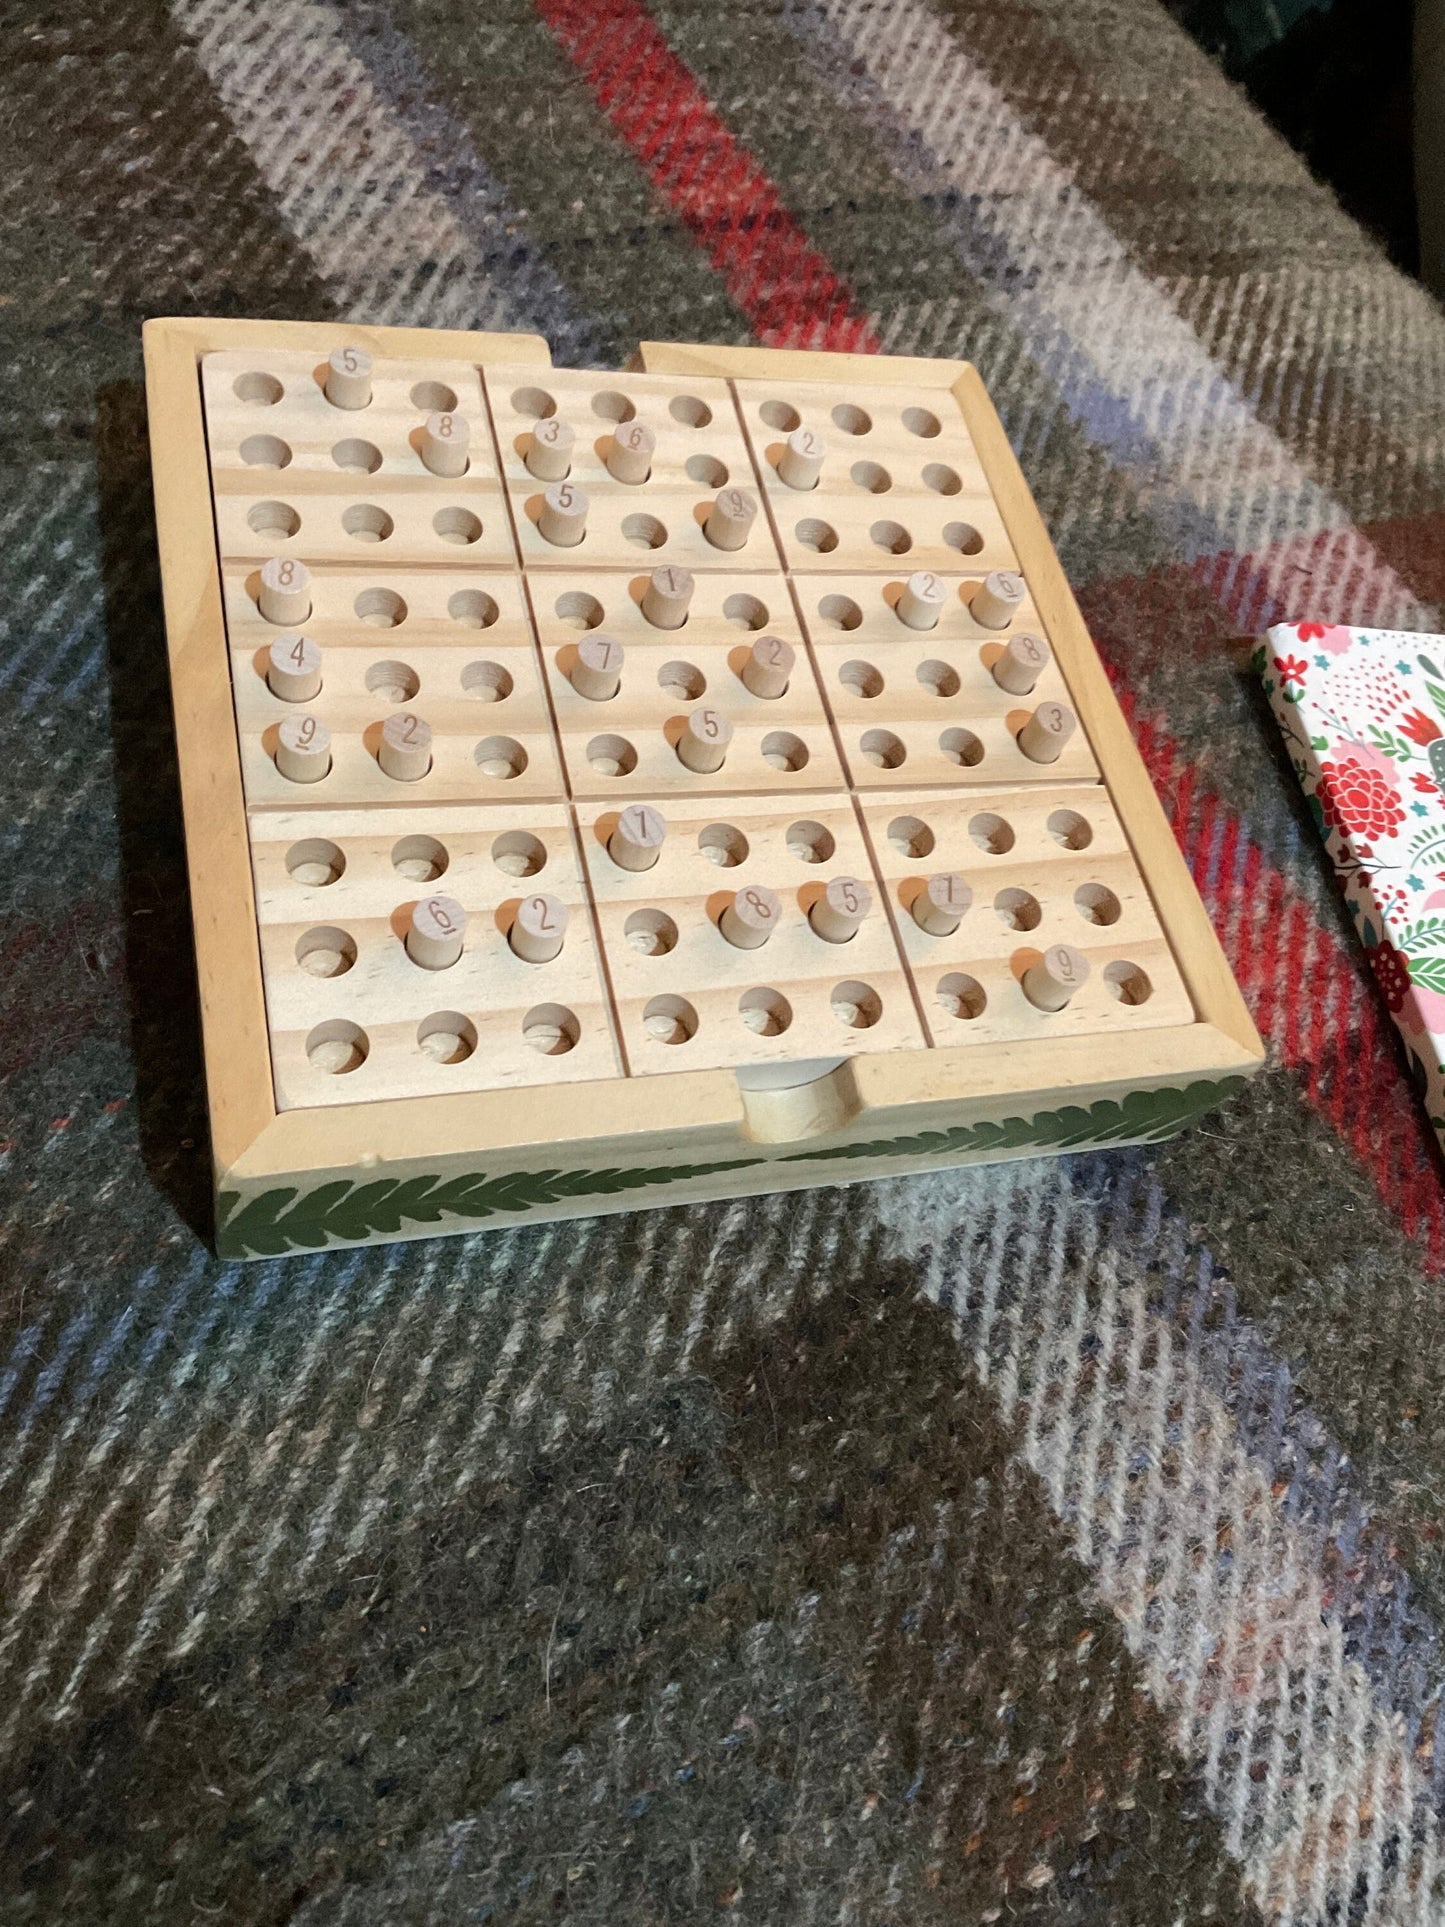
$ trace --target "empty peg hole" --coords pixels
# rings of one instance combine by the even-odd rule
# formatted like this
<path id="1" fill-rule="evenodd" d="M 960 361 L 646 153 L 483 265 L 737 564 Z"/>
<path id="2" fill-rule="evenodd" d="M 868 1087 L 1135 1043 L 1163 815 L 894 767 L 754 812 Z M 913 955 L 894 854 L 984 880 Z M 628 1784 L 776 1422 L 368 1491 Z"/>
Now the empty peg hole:
<path id="1" fill-rule="evenodd" d="M 423 1019 L 418 1026 L 416 1036 L 418 1046 L 427 1057 L 438 1064 L 449 1065 L 460 1063 L 471 1057 L 477 1046 L 477 1032 L 471 1021 L 460 1013 L 445 1011 L 434 1013 Z"/>
<path id="2" fill-rule="evenodd" d="M 749 845 L 745 835 L 732 825 L 716 823 L 703 828 L 698 837 L 698 849 L 708 860 L 721 867 L 734 867 L 742 863 L 749 855 Z"/>
<path id="3" fill-rule="evenodd" d="M 697 429 L 708 426 L 713 418 L 710 406 L 699 397 L 685 394 L 673 397 L 669 404 L 669 412 L 672 418 L 681 425 Z"/>
<path id="4" fill-rule="evenodd" d="M 400 708 L 411 702 L 419 692 L 420 679 L 416 671 L 409 665 L 400 661 L 384 660 L 370 664 L 365 675 L 365 684 L 368 692 L 383 702 Z"/>
<path id="5" fill-rule="evenodd" d="M 496 623 L 500 612 L 497 604 L 491 595 L 479 589 L 467 589 L 454 592 L 447 602 L 447 613 L 452 620 L 464 626 L 486 629 Z"/>
<path id="6" fill-rule="evenodd" d="M 1081 850 L 1088 847 L 1093 839 L 1093 829 L 1088 820 L 1075 811 L 1061 808 L 1052 812 L 1047 820 L 1048 831 L 1056 842 L 1071 850 Z"/>
<path id="7" fill-rule="evenodd" d="M 493 864 L 505 874 L 520 878 L 530 877 L 539 873 L 545 866 L 547 859 L 546 847 L 534 833 L 518 829 L 504 831 L 493 840 L 490 853 Z"/>
<path id="8" fill-rule="evenodd" d="M 705 674 L 694 665 L 684 661 L 678 660 L 665 663 L 658 671 L 657 678 L 660 689 L 672 699 L 679 701 L 695 701 L 704 694 L 707 686 Z"/>
<path id="9" fill-rule="evenodd" d="M 839 537 L 832 525 L 820 518 L 810 517 L 801 520 L 796 524 L 794 534 L 799 546 L 816 553 L 831 553 L 838 547 Z"/>
<path id="10" fill-rule="evenodd" d="M 267 372 L 257 370 L 244 372 L 237 376 L 233 384 L 233 392 L 237 399 L 244 403 L 262 406 L 273 406 L 281 401 L 284 391 L 281 381 Z"/>
<path id="11" fill-rule="evenodd" d="M 412 881 L 424 883 L 434 882 L 447 871 L 450 856 L 442 843 L 430 835 L 418 833 L 403 837 L 392 847 L 391 860 L 393 870 Z"/>
<path id="12" fill-rule="evenodd" d="M 400 625 L 407 617 L 407 605 L 401 596 L 394 591 L 383 587 L 374 587 L 362 591 L 355 599 L 354 610 L 357 618 L 370 626 L 391 627 Z"/>
<path id="13" fill-rule="evenodd" d="M 901 419 L 905 428 L 914 435 L 926 439 L 936 438 L 941 432 L 941 423 L 938 417 L 928 410 L 917 406 L 910 406 L 903 411 Z"/>
<path id="14" fill-rule="evenodd" d="M 976 767 L 984 758 L 984 744 L 972 731 L 958 725 L 943 731 L 939 739 L 939 750 L 947 761 L 961 767 Z"/>
<path id="15" fill-rule="evenodd" d="M 1117 922 L 1121 914 L 1121 904 L 1115 893 L 1104 885 L 1092 881 L 1081 885 L 1074 891 L 1074 902 L 1081 915 L 1086 921 L 1099 926 L 1108 926 Z"/>
<path id="16" fill-rule="evenodd" d="M 888 553 L 899 555 L 906 554 L 912 547 L 912 536 L 902 524 L 888 520 L 881 520 L 871 525 L 869 533 L 873 544 Z"/>
<path id="17" fill-rule="evenodd" d="M 525 1043 L 541 1054 L 552 1056 L 566 1054 L 576 1046 L 580 1037 L 580 1022 L 571 1010 L 559 1004 L 547 1003 L 532 1008 L 523 1018 L 522 1033 Z"/>
<path id="18" fill-rule="evenodd" d="M 729 471 L 725 463 L 715 457 L 705 453 L 699 453 L 688 457 L 685 466 L 685 472 L 692 481 L 705 488 L 716 490 L 725 486 L 729 477 Z"/>
<path id="19" fill-rule="evenodd" d="M 744 992 L 739 1001 L 739 1013 L 746 1028 L 758 1035 L 768 1037 L 780 1035 L 790 1027 L 793 1015 L 791 1005 L 781 993 L 768 987 L 755 987 Z"/>
<path id="20" fill-rule="evenodd" d="M 582 630 L 588 630 L 599 626 L 603 620 L 604 612 L 601 603 L 588 592 L 574 590 L 565 592 L 557 597 L 554 607 L 557 618 L 569 626 Z"/>
<path id="21" fill-rule="evenodd" d="M 466 665 L 461 672 L 461 685 L 465 694 L 474 700 L 490 703 L 504 701 L 512 694 L 514 686 L 513 676 L 504 665 L 488 660 L 476 660 Z"/>
<path id="22" fill-rule="evenodd" d="M 888 491 L 892 486 L 892 477 L 884 467 L 874 461 L 859 461 L 853 465 L 850 471 L 852 481 L 859 487 L 871 493 L 880 494 Z"/>
<path id="23" fill-rule="evenodd" d="M 436 535 L 442 540 L 455 545 L 470 545 L 479 540 L 483 533 L 483 525 L 479 517 L 469 510 L 459 507 L 448 507 L 438 511 L 433 518 L 433 528 Z"/>
<path id="24" fill-rule="evenodd" d="M 310 975 L 325 979 L 343 975 L 355 965 L 358 946 L 348 932 L 336 927 L 318 926 L 305 931 L 294 946 L 297 964 Z"/>
<path id="25" fill-rule="evenodd" d="M 940 698 L 950 698 L 958 694 L 961 684 L 960 677 L 951 665 L 938 659 L 929 659 L 919 664 L 916 673 L 918 682 L 931 694 Z"/>
<path id="26" fill-rule="evenodd" d="M 393 518 L 384 510 L 374 504 L 352 504 L 342 514 L 342 525 L 345 532 L 356 540 L 375 543 L 387 540 L 394 532 Z"/>
<path id="27" fill-rule="evenodd" d="M 864 982 L 849 980 L 834 986 L 830 996 L 830 1006 L 835 1017 L 848 1028 L 865 1029 L 875 1026 L 882 1014 L 882 1003 L 878 993 Z"/>
<path id="28" fill-rule="evenodd" d="M 557 402 L 551 394 L 538 387 L 523 386 L 512 392 L 511 403 L 514 410 L 529 422 L 553 417 L 557 411 Z"/>
<path id="29" fill-rule="evenodd" d="M 915 816 L 900 816 L 890 822 L 887 832 L 889 842 L 896 851 L 912 860 L 922 860 L 933 852 L 936 840 L 933 830 L 925 822 Z"/>
<path id="30" fill-rule="evenodd" d="M 410 397 L 413 407 L 423 414 L 455 412 L 458 406 L 458 395 L 450 386 L 439 381 L 425 380 L 415 384 L 410 391 Z"/>
<path id="31" fill-rule="evenodd" d="M 645 513 L 633 513 L 622 517 L 621 532 L 625 540 L 633 545 L 647 549 L 655 549 L 664 545 L 668 538 L 668 532 L 664 524 L 655 516 Z"/>
<path id="32" fill-rule="evenodd" d="M 935 992 L 937 1005 L 950 1017 L 961 1020 L 973 1020 L 982 1015 L 986 1007 L 987 997 L 983 987 L 977 980 L 965 973 L 950 972 L 940 979 Z"/>
<path id="33" fill-rule="evenodd" d="M 855 696 L 866 699 L 873 699 L 882 694 L 885 685 L 883 674 L 872 664 L 861 659 L 846 661 L 838 671 L 838 682 Z"/>
<path id="34" fill-rule="evenodd" d="M 1041 909 L 1037 900 L 1026 890 L 1011 887 L 1000 891 L 994 898 L 994 909 L 1000 920 L 1010 929 L 1022 932 L 1036 929 L 1041 919 Z"/>
<path id="35" fill-rule="evenodd" d="M 864 758 L 875 767 L 891 770 L 900 767 L 906 759 L 906 748 L 900 737 L 885 729 L 878 728 L 866 731 L 860 740 L 860 749 Z"/>
<path id="36" fill-rule="evenodd" d="M 522 745 L 509 737 L 497 735 L 487 738 L 478 743 L 474 751 L 474 761 L 483 774 L 495 780 L 511 780 L 520 776 L 527 767 L 529 758 Z"/>
<path id="37" fill-rule="evenodd" d="M 929 463 L 922 469 L 922 480 L 927 488 L 943 496 L 949 496 L 959 493 L 962 487 L 961 477 L 951 466 L 941 463 Z"/>
<path id="38" fill-rule="evenodd" d="M 272 435 L 258 434 L 246 438 L 240 443 L 239 452 L 242 462 L 249 466 L 277 469 L 283 469 L 289 465 L 292 459 L 291 447 L 280 438 Z"/>
<path id="39" fill-rule="evenodd" d="M 334 445 L 332 452 L 333 464 L 344 472 L 363 474 L 375 473 L 382 465 L 382 452 L 368 441 L 358 438 L 346 438 Z"/>
<path id="40" fill-rule="evenodd" d="M 1115 1000 L 1127 1006 L 1140 1006 L 1152 995 L 1153 985 L 1143 969 L 1130 961 L 1118 960 L 1108 964 L 1102 973 L 1106 986 Z"/>
<path id="41" fill-rule="evenodd" d="M 340 848 L 331 841 L 321 838 L 306 838 L 292 845 L 286 853 L 285 866 L 292 879 L 299 884 L 313 886 L 332 884 L 340 878 L 346 867 L 345 858 Z"/>
<path id="42" fill-rule="evenodd" d="M 970 524 L 960 521 L 947 523 L 942 532 L 942 539 L 946 545 L 965 555 L 971 556 L 980 552 L 984 546 L 982 534 Z"/>
<path id="43" fill-rule="evenodd" d="M 696 1033 L 698 1025 L 697 1012 L 686 999 L 673 995 L 660 995 L 649 1000 L 643 1011 L 643 1027 L 650 1038 L 667 1045 L 678 1045 L 689 1041 Z"/>
<path id="44" fill-rule="evenodd" d="M 279 501 L 260 501 L 252 505 L 247 514 L 247 522 L 253 532 L 269 539 L 280 540 L 294 536 L 300 529 L 301 519 L 297 511 L 290 505 Z"/>
<path id="45" fill-rule="evenodd" d="M 849 631 L 857 629 L 862 623 L 862 611 L 857 603 L 845 595 L 833 593 L 822 597 L 818 604 L 818 613 L 823 622 L 838 629 Z"/>
<path id="46" fill-rule="evenodd" d="M 727 598 L 723 605 L 723 614 L 727 621 L 734 625 L 750 631 L 759 631 L 767 625 L 769 618 L 768 609 L 758 597 L 745 593 L 735 593 Z"/>
<path id="47" fill-rule="evenodd" d="M 592 412 L 600 418 L 619 424 L 634 420 L 636 413 L 635 405 L 627 396 L 618 391 L 607 390 L 595 394 L 591 401 Z"/>
<path id="48" fill-rule="evenodd" d="M 1013 848 L 1016 835 L 1007 820 L 992 812 L 981 812 L 971 818 L 968 827 L 970 837 L 978 848 L 988 854 L 995 855 L 1005 854 Z"/>
<path id="49" fill-rule="evenodd" d="M 334 1075 L 343 1075 L 355 1071 L 365 1062 L 369 1052 L 369 1041 L 365 1032 L 355 1023 L 342 1019 L 331 1019 L 317 1026 L 307 1036 L 305 1048 L 308 1060 L 315 1070 Z"/>
<path id="50" fill-rule="evenodd" d="M 855 436 L 862 436 L 872 429 L 872 419 L 862 408 L 850 403 L 840 403 L 831 410 L 831 418 L 834 424 L 841 432 Z"/>
<path id="51" fill-rule="evenodd" d="M 836 844 L 833 834 L 823 825 L 815 821 L 805 819 L 791 823 L 785 834 L 786 845 L 791 855 L 801 861 L 813 864 L 825 862 L 835 854 Z"/>
<path id="52" fill-rule="evenodd" d="M 589 763 L 596 774 L 607 777 L 618 777 L 630 774 L 637 768 L 637 750 L 626 738 L 615 734 L 603 734 L 595 737 L 588 743 L 586 752 Z"/>
<path id="53" fill-rule="evenodd" d="M 804 741 L 793 733 L 779 730 L 766 735 L 762 744 L 762 757 L 771 769 L 781 772 L 795 773 L 806 767 L 809 760 L 809 751 Z"/>
<path id="54" fill-rule="evenodd" d="M 627 917 L 624 926 L 624 935 L 630 946 L 641 955 L 660 956 L 672 951 L 678 942 L 678 928 L 672 917 L 662 910 L 648 907 L 636 910 Z"/>
<path id="55" fill-rule="evenodd" d="M 797 410 L 784 401 L 773 399 L 762 403 L 759 408 L 759 415 L 764 424 L 778 432 L 787 435 L 800 426 L 801 418 Z"/>

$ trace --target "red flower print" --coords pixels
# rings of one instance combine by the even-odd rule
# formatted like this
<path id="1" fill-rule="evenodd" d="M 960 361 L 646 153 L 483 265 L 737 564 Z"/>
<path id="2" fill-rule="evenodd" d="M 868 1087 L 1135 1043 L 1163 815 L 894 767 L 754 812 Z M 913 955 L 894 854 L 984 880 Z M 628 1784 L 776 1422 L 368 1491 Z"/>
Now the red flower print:
<path id="1" fill-rule="evenodd" d="M 1386 940 L 1368 949 L 1367 956 L 1381 993 L 1392 1015 L 1401 1010 L 1410 991 L 1410 976 L 1407 958 Z"/>
<path id="2" fill-rule="evenodd" d="M 1422 773 L 1416 773 L 1412 778 L 1412 785 L 1415 790 L 1426 795 L 1437 795 L 1441 793 L 1437 784 L 1428 776 Z"/>
<path id="3" fill-rule="evenodd" d="M 1445 733 L 1436 722 L 1417 709 L 1408 716 L 1400 725 L 1402 733 L 1411 740 L 1422 746 L 1427 746 L 1432 742 L 1442 737 Z"/>
<path id="4" fill-rule="evenodd" d="M 1293 656 L 1273 658 L 1273 666 L 1285 684 L 1292 682 L 1302 683 L 1308 666 L 1306 662 Z"/>
<path id="5" fill-rule="evenodd" d="M 1379 838 L 1391 834 L 1406 817 L 1397 792 L 1378 770 L 1348 754 L 1336 762 L 1324 762 L 1320 769 L 1320 794 L 1326 825 L 1358 838 Z"/>
<path id="6" fill-rule="evenodd" d="M 1320 640 L 1325 634 L 1327 625 L 1316 623 L 1301 623 L 1296 626 L 1296 635 L 1301 643 Z"/>

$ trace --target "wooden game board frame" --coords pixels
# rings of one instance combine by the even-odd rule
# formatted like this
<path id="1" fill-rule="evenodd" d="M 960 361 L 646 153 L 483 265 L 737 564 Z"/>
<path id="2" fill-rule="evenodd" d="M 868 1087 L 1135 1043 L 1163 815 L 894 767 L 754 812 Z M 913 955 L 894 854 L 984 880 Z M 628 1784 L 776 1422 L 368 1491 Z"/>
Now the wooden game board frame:
<path id="1" fill-rule="evenodd" d="M 217 1197 L 217 1246 L 224 1255 L 251 1256 L 777 1190 L 1170 1135 L 1260 1067 L 1264 1051 L 1154 791 L 1003 429 L 975 369 L 967 362 L 644 342 L 629 366 L 648 373 L 950 387 L 979 451 L 1012 542 L 1195 1008 L 1192 1024 L 983 1048 L 965 1046 L 857 1056 L 819 1082 L 786 1091 L 744 1093 L 725 1068 L 564 1086 L 479 1092 L 278 1111 L 274 1100 L 248 836 L 213 517 L 198 364 L 208 352 L 255 345 L 326 353 L 349 342 L 380 356 L 552 365 L 540 336 L 229 319 L 152 319 L 143 330 L 153 468 Z"/>

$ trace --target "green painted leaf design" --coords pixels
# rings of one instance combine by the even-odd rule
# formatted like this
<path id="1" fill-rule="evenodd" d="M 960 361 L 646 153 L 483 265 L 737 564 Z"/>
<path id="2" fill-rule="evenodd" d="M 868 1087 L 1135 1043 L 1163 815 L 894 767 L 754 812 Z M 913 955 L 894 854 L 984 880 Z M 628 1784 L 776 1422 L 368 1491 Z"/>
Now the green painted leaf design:
<path id="1" fill-rule="evenodd" d="M 1420 959 L 1408 958 L 1409 974 L 1412 982 L 1432 991 L 1445 992 L 1445 955 Z"/>

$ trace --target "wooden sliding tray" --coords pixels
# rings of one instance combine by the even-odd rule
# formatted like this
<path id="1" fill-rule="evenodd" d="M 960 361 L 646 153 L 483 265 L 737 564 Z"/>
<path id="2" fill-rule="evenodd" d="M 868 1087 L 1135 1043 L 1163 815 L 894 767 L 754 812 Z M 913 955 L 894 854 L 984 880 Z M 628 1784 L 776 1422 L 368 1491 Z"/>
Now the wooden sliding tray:
<path id="1" fill-rule="evenodd" d="M 556 370 L 538 337 L 239 321 L 155 320 L 145 328 L 152 448 L 223 1255 L 254 1256 L 819 1184 L 1169 1135 L 1259 1067 L 1261 1048 L 979 376 L 961 362 L 644 343 L 632 372 Z"/>

